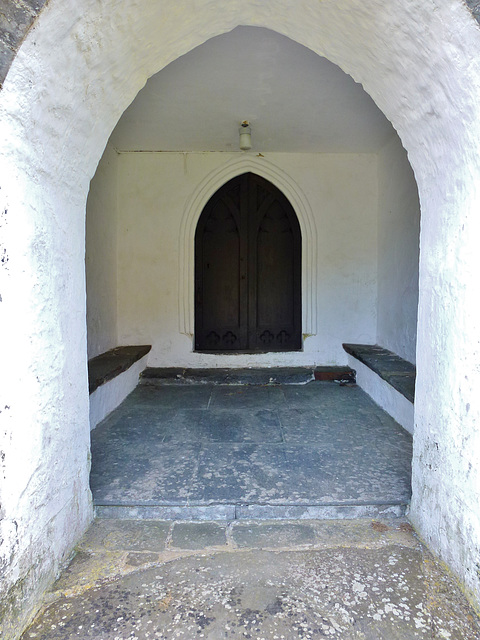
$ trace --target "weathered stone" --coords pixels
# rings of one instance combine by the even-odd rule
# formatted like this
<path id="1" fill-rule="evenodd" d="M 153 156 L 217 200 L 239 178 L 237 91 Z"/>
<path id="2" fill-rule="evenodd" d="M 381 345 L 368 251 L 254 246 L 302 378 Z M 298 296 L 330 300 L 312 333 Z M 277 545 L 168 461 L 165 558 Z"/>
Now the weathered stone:
<path id="1" fill-rule="evenodd" d="M 0 36 L 0 89 L 4 79 L 5 79 L 6 73 L 9 67 L 15 56 L 15 53 L 12 49 Z"/>
<path id="2" fill-rule="evenodd" d="M 343 344 L 345 351 L 357 359 L 371 369 L 398 391 L 411 402 L 413 403 L 415 394 L 415 387 L 416 369 L 414 365 L 388 350 L 377 345 L 349 344 Z"/>
<path id="3" fill-rule="evenodd" d="M 3 3 L 0 13 L 0 38 L 12 48 L 17 48 L 33 21 L 33 14 L 23 6 L 16 2 Z"/>
<path id="4" fill-rule="evenodd" d="M 95 357 L 88 361 L 89 385 L 89 389 L 90 395 L 94 391 L 101 385 L 125 371 L 149 352 L 152 347 L 149 345 L 141 345 L 137 346 L 125 346 L 117 347 Z"/>
<path id="5" fill-rule="evenodd" d="M 237 518 L 244 519 L 375 517 L 382 515 L 393 517 L 404 514 L 410 498 L 411 436 L 402 429 L 357 387 L 345 387 L 315 381 L 305 385 L 282 385 L 278 386 L 182 385 L 139 386 L 109 417 L 92 432 L 92 461 L 91 484 L 98 515 L 103 517 L 195 519 Z"/>
<path id="6" fill-rule="evenodd" d="M 76 638 L 113 640 L 120 637 L 148 638 L 153 630 L 158 638 L 201 637 L 303 638 L 328 637 L 344 640 L 380 640 L 402 640 L 425 637 L 476 640 L 480 631 L 480 623 L 451 579 L 420 544 L 405 521 L 398 523 L 365 520 L 353 522 L 232 523 L 232 545 L 224 536 L 225 528 L 213 523 L 181 523 L 174 525 L 179 535 L 174 555 L 164 556 L 148 552 L 114 556 L 105 548 L 93 554 L 79 553 L 47 599 L 48 605 L 22 637 L 26 640 L 72 640 Z M 117 522 L 120 532 L 125 523 Z"/>
<path id="7" fill-rule="evenodd" d="M 222 546 L 226 545 L 226 526 L 215 523 L 207 522 L 209 523 L 175 523 L 172 533 L 172 540 L 171 542 L 172 548 L 189 549 L 195 550 L 210 547 Z"/>
<path id="8" fill-rule="evenodd" d="M 303 384 L 314 379 L 313 367 L 277 367 L 261 369 L 257 368 L 247 369 L 243 368 L 235 369 L 217 368 L 213 369 L 173 368 L 160 368 L 148 367 L 142 374 L 141 378 L 144 383 L 167 384 L 197 384 L 206 383 L 228 385 L 258 385 L 267 384 L 271 385 L 282 384 Z M 331 370 L 336 368 L 327 368 Z"/>
<path id="9" fill-rule="evenodd" d="M 94 522 L 87 532 L 81 542 L 81 548 L 86 550 L 95 551 L 99 549 L 107 549 L 113 551 L 123 550 L 132 552 L 139 551 L 164 551 L 166 547 L 166 541 L 171 527 L 170 523 L 159 521 L 131 520 L 121 520 L 99 519 Z"/>
<path id="10" fill-rule="evenodd" d="M 290 548 L 294 546 L 312 545 L 315 540 L 315 531 L 311 524 L 297 523 L 283 523 L 279 524 L 265 523 L 257 523 L 253 522 L 248 524 L 238 524 L 232 528 L 232 539 L 239 548 Z"/>
<path id="11" fill-rule="evenodd" d="M 480 22 L 480 4 L 479 0 L 465 0 L 467 5 L 476 19 Z"/>

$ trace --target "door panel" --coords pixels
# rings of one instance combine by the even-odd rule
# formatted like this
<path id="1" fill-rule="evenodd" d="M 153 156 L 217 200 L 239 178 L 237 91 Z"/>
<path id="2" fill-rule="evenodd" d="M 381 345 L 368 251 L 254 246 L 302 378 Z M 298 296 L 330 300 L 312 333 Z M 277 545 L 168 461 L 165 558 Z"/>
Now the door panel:
<path id="1" fill-rule="evenodd" d="M 195 240 L 195 346 L 197 350 L 230 352 L 235 351 L 282 351 L 301 349 L 301 239 L 298 221 L 292 207 L 278 189 L 259 176 L 245 174 L 230 181 L 215 194 L 207 204 L 198 222 Z"/>
<path id="2" fill-rule="evenodd" d="M 246 283 L 241 277 L 241 267 L 245 241 L 241 232 L 241 202 L 242 194 L 241 185 L 228 183 L 207 204 L 197 226 L 195 246 L 196 274 L 195 336 L 196 349 L 229 351 L 246 349 L 247 344 L 246 313 Z"/>

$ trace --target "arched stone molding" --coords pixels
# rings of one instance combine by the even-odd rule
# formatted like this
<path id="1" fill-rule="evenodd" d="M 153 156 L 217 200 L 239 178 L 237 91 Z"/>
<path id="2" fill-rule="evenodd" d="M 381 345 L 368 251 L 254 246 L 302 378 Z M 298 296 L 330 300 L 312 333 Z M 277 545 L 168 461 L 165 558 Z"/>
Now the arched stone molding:
<path id="1" fill-rule="evenodd" d="M 179 331 L 192 337 L 194 330 L 194 239 L 198 219 L 209 199 L 218 189 L 231 179 L 246 172 L 255 173 L 268 180 L 282 191 L 292 205 L 298 217 L 302 235 L 302 334 L 316 335 L 317 326 L 317 230 L 314 216 L 308 200 L 299 185 L 284 171 L 265 158 L 248 154 L 233 160 L 208 174 L 198 186 L 187 202 L 181 224 L 179 252 Z"/>

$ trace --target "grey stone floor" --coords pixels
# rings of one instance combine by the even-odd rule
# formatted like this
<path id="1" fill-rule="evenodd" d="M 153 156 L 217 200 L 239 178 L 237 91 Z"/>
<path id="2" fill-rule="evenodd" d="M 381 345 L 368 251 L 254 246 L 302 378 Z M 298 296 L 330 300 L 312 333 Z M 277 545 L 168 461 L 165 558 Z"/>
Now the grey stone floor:
<path id="1" fill-rule="evenodd" d="M 312 382 L 304 385 L 247 386 L 199 384 L 195 385 L 147 385 L 137 387 L 121 406 L 92 432 L 92 463 L 91 484 L 98 516 L 109 517 L 173 519 L 314 518 L 403 515 L 410 498 L 411 436 L 383 411 L 358 386 L 337 386 L 330 382 Z"/>
<path id="2" fill-rule="evenodd" d="M 47 596 L 42 610 L 21 640 L 169 640 L 179 638 L 282 640 L 321 638 L 349 640 L 394 640 L 427 639 L 474 640 L 480 638 L 479 621 L 451 578 L 420 543 L 406 520 L 397 518 L 385 520 L 273 521 L 193 522 L 103 519 L 95 521 L 79 545 L 75 556 Z"/>

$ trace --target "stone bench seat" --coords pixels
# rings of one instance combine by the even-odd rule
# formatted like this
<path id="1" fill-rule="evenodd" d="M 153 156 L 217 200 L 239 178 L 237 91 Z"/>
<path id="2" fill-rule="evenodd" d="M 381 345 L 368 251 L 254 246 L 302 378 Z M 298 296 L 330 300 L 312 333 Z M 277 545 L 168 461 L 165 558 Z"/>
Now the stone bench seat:
<path id="1" fill-rule="evenodd" d="M 151 345 L 139 345 L 137 346 L 121 346 L 114 348 L 91 359 L 88 362 L 89 393 L 92 394 L 97 388 L 128 370 L 132 365 L 146 355 L 151 349 Z"/>
<path id="2" fill-rule="evenodd" d="M 343 347 L 347 353 L 357 359 L 374 372 L 412 403 L 414 402 L 416 373 L 416 366 L 392 352 L 380 346 L 376 345 L 357 344 L 345 343 Z"/>

